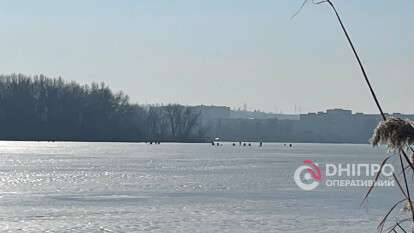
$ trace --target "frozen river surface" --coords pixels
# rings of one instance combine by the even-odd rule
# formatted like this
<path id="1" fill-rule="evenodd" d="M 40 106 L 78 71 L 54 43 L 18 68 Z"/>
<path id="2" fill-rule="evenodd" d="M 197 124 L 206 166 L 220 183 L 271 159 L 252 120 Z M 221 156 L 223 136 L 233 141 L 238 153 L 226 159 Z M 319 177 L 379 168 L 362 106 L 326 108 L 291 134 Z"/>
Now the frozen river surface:
<path id="1" fill-rule="evenodd" d="M 384 150 L 372 148 L 368 145 L 296 144 L 291 148 L 278 144 L 265 144 L 260 148 L 255 144 L 251 147 L 233 147 L 230 143 L 220 147 L 214 147 L 207 144 L 167 144 L 155 145 L 122 143 L 28 142 L 0 142 L 0 232 L 190 232 L 235 232 L 375 232 L 379 220 L 398 196 L 390 189 L 378 189 L 365 207 L 359 207 L 367 188 L 329 188 L 322 185 L 313 191 L 307 192 L 300 190 L 294 183 L 293 174 L 306 158 L 322 164 L 328 162 L 338 163 L 379 162 L 385 155 Z"/>

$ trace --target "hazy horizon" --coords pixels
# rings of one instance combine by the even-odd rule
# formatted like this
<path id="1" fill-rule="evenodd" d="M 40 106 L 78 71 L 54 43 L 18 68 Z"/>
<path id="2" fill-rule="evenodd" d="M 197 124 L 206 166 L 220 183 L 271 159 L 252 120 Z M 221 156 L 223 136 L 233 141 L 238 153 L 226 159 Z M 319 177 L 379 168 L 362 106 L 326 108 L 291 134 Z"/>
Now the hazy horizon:
<path id="1" fill-rule="evenodd" d="M 249 109 L 257 109 L 268 112 L 294 113 L 295 104 L 303 112 L 313 112 L 334 108 L 351 109 L 356 112 L 373 113 L 378 112 L 343 36 L 331 11 L 326 5 L 314 6 L 310 3 L 295 19 L 290 19 L 301 4 L 303 0 L 287 1 L 215 1 L 131 1 L 58 1 L 46 0 L 33 2 L 23 1 L 0 1 L 0 29 L 3 34 L 0 45 L 2 69 L 1 73 L 45 74 L 52 77 L 61 76 L 65 79 L 85 83 L 102 80 L 115 90 L 122 90 L 131 97 L 131 101 L 142 104 L 168 103 L 219 105 L 242 109 L 245 103 Z M 354 1 L 336 0 L 336 4 L 357 45 L 384 110 L 388 112 L 411 112 L 408 94 L 414 82 L 410 77 L 413 73 L 413 33 L 408 30 L 413 19 L 414 2 L 400 0 L 396 1 Z"/>

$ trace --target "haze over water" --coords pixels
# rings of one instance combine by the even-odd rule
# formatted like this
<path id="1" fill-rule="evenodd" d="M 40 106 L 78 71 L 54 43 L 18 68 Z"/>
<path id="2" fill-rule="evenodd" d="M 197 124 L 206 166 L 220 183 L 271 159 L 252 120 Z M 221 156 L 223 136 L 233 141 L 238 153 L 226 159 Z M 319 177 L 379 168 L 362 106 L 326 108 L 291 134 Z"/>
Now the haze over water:
<path id="1" fill-rule="evenodd" d="M 359 206 L 367 188 L 328 188 L 321 186 L 310 192 L 301 191 L 294 183 L 293 172 L 308 158 L 320 164 L 328 163 L 355 163 L 380 162 L 385 156 L 385 150 L 374 149 L 367 145 L 305 144 L 294 144 L 292 149 L 279 144 L 266 144 L 261 148 L 254 143 L 252 147 L 234 147 L 229 144 L 219 147 L 213 147 L 207 144 L 167 144 L 155 145 L 122 143 L 26 142 L 0 142 L 0 232 L 220 232 L 375 232 L 379 220 L 391 205 L 396 194 L 391 189 L 381 188 L 374 192 L 366 207 Z"/>

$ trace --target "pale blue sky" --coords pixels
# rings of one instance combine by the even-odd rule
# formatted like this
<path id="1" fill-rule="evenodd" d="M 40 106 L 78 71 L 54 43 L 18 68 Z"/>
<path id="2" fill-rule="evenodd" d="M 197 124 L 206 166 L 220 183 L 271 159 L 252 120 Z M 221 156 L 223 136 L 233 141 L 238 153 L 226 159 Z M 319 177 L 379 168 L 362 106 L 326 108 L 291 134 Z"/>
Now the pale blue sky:
<path id="1" fill-rule="evenodd" d="M 308 5 L 294 20 L 289 19 L 301 4 L 302 0 L 72 0 L 63 1 L 53 0 L 23 1 L 0 1 L 0 73 L 44 74 L 81 82 L 104 81 L 115 90 L 123 90 L 130 95 L 132 101 L 140 103 L 178 102 L 185 104 L 212 104 L 238 107 L 246 103 L 249 108 L 273 111 L 293 112 L 295 103 L 304 111 L 316 111 L 334 107 L 340 107 L 367 112 L 377 112 L 347 44 L 330 9 L 326 6 Z M 412 29 L 414 20 L 414 0 L 335 0 L 356 44 L 386 112 L 414 112 L 411 95 L 414 84 L 414 34 Z"/>

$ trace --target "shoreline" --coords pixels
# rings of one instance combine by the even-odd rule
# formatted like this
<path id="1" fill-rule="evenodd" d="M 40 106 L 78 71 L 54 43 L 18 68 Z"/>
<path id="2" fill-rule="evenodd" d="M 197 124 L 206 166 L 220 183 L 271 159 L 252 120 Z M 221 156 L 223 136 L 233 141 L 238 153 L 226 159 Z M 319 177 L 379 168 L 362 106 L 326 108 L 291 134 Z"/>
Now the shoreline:
<path id="1" fill-rule="evenodd" d="M 150 144 L 151 140 L 91 140 L 78 140 L 74 139 L 62 140 L 56 139 L 58 140 L 46 140 L 40 139 L 42 140 L 24 139 L 0 139 L 0 142 L 83 142 L 106 143 L 141 143 Z M 370 145 L 369 141 L 365 143 L 361 142 L 337 142 L 333 141 L 329 142 L 323 141 L 319 142 L 315 141 L 310 142 L 304 141 L 262 141 L 265 145 L 266 143 L 271 144 L 288 144 L 292 143 L 297 144 L 336 144 L 347 145 L 345 144 L 354 145 Z M 215 141 L 211 139 L 207 140 L 194 140 L 191 139 L 187 140 L 152 140 L 153 143 L 156 141 L 162 143 L 190 144 L 209 144 L 213 141 Z M 219 143 L 236 143 L 239 141 L 224 140 L 220 140 Z M 260 141 L 254 140 L 244 140 L 241 142 L 260 143 Z"/>

